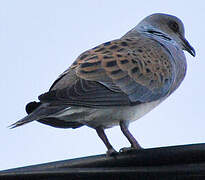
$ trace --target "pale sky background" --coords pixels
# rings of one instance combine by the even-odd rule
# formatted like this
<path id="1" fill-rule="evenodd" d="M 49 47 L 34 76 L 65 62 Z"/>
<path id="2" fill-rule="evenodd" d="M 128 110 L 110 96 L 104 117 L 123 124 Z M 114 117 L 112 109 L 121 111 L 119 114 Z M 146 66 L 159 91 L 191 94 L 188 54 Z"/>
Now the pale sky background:
<path id="1" fill-rule="evenodd" d="M 101 43 L 114 39 L 119 38 L 132 28 L 143 18 L 153 13 L 159 12 L 172 14 L 178 17 L 184 22 L 187 39 L 195 49 L 197 54 L 196 59 L 187 53 L 188 69 L 186 78 L 178 90 L 149 114 L 131 124 L 130 129 L 133 134 L 143 147 L 148 148 L 164 146 L 198 143 L 203 143 L 205 140 L 205 104 L 204 106 L 205 78 L 204 72 L 205 66 L 205 25 L 204 21 L 205 17 L 205 4 L 203 0 L 195 1 L 184 1 L 176 0 L 168 1 L 162 0 L 148 1 L 126 0 L 75 0 L 75 1 L 63 0 L 0 0 L 0 73 L 1 81 L 0 85 L 1 95 L 0 140 L 0 170 L 54 161 L 74 158 L 105 153 L 106 148 L 93 129 L 83 127 L 75 130 L 71 129 L 59 129 L 44 125 L 37 122 L 33 122 L 27 125 L 11 130 L 7 126 L 13 123 L 26 115 L 24 108 L 29 101 L 37 100 L 38 95 L 48 90 L 52 83 L 57 77 L 61 73 L 71 64 L 80 53 Z M 120 131 L 118 126 L 106 131 L 110 141 L 117 150 L 121 148 L 130 145 Z"/>

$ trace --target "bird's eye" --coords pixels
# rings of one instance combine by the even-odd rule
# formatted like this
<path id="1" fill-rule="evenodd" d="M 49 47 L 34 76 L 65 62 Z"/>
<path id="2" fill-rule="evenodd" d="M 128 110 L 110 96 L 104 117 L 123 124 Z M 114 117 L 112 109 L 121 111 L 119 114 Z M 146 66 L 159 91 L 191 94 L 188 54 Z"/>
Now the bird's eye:
<path id="1" fill-rule="evenodd" d="M 179 26 L 176 22 L 172 21 L 169 22 L 169 26 L 174 32 L 178 32 L 179 30 Z"/>

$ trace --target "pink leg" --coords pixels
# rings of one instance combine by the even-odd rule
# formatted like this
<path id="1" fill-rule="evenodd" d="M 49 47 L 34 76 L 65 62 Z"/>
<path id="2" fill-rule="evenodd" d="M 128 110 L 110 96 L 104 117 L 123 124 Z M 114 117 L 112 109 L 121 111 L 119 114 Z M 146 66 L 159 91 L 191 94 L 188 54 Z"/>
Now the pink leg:
<path id="1" fill-rule="evenodd" d="M 138 149 L 142 149 L 142 148 L 133 136 L 128 129 L 127 124 L 126 126 L 125 122 L 121 121 L 120 124 L 120 126 L 121 130 L 126 137 L 130 143 L 132 148 Z"/>
<path id="2" fill-rule="evenodd" d="M 113 155 L 117 153 L 110 143 L 105 133 L 103 128 L 102 127 L 98 127 L 97 129 L 96 127 L 96 131 L 98 135 L 101 139 L 107 148 L 108 149 L 107 154 L 107 155 L 111 156 L 109 155 Z"/>

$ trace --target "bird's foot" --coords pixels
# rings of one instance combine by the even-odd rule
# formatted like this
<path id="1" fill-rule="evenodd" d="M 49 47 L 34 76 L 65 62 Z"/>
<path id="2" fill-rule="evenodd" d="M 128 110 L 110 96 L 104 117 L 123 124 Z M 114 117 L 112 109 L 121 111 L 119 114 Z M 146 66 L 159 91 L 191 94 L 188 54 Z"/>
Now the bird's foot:
<path id="1" fill-rule="evenodd" d="M 118 154 L 118 152 L 113 148 L 109 149 L 108 149 L 106 153 L 107 156 L 114 156 Z"/>
<path id="2" fill-rule="evenodd" d="M 119 152 L 122 153 L 128 153 L 132 151 L 143 149 L 141 146 L 134 147 L 132 146 L 130 147 L 125 147 L 120 149 Z"/>

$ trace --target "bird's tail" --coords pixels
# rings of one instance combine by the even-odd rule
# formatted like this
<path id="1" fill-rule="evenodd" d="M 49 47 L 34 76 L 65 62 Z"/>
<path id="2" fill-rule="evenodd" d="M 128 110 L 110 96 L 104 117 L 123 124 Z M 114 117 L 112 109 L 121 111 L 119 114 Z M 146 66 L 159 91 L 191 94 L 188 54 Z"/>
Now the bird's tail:
<path id="1" fill-rule="evenodd" d="M 48 114 L 47 110 L 46 112 L 48 104 L 40 104 L 34 108 L 33 109 L 32 111 L 29 110 L 28 112 L 28 105 L 32 104 L 30 103 L 26 106 L 26 110 L 28 114 L 27 116 L 14 123 L 9 126 L 8 127 L 12 129 L 23 125 L 33 121 L 36 120 L 40 120 L 38 119 L 42 118 L 42 116 L 48 115 Z"/>
<path id="2" fill-rule="evenodd" d="M 11 129 L 18 127 L 33 121 L 38 119 L 35 118 L 37 117 L 32 114 L 34 113 L 32 113 L 30 114 L 18 121 L 14 123 L 9 126 L 7 126 Z"/>
<path id="3" fill-rule="evenodd" d="M 10 125 L 9 128 L 13 129 L 14 128 L 18 127 L 33 121 L 39 121 L 43 123 L 45 122 L 41 120 L 43 119 L 47 119 L 51 116 L 68 108 L 65 104 L 65 106 L 52 106 L 48 103 L 46 103 L 36 104 L 35 107 L 33 107 L 34 103 L 32 103 L 34 102 L 30 103 L 26 106 L 26 110 L 28 114 L 27 116 L 16 122 Z M 32 108 L 30 107 L 32 104 Z"/>

